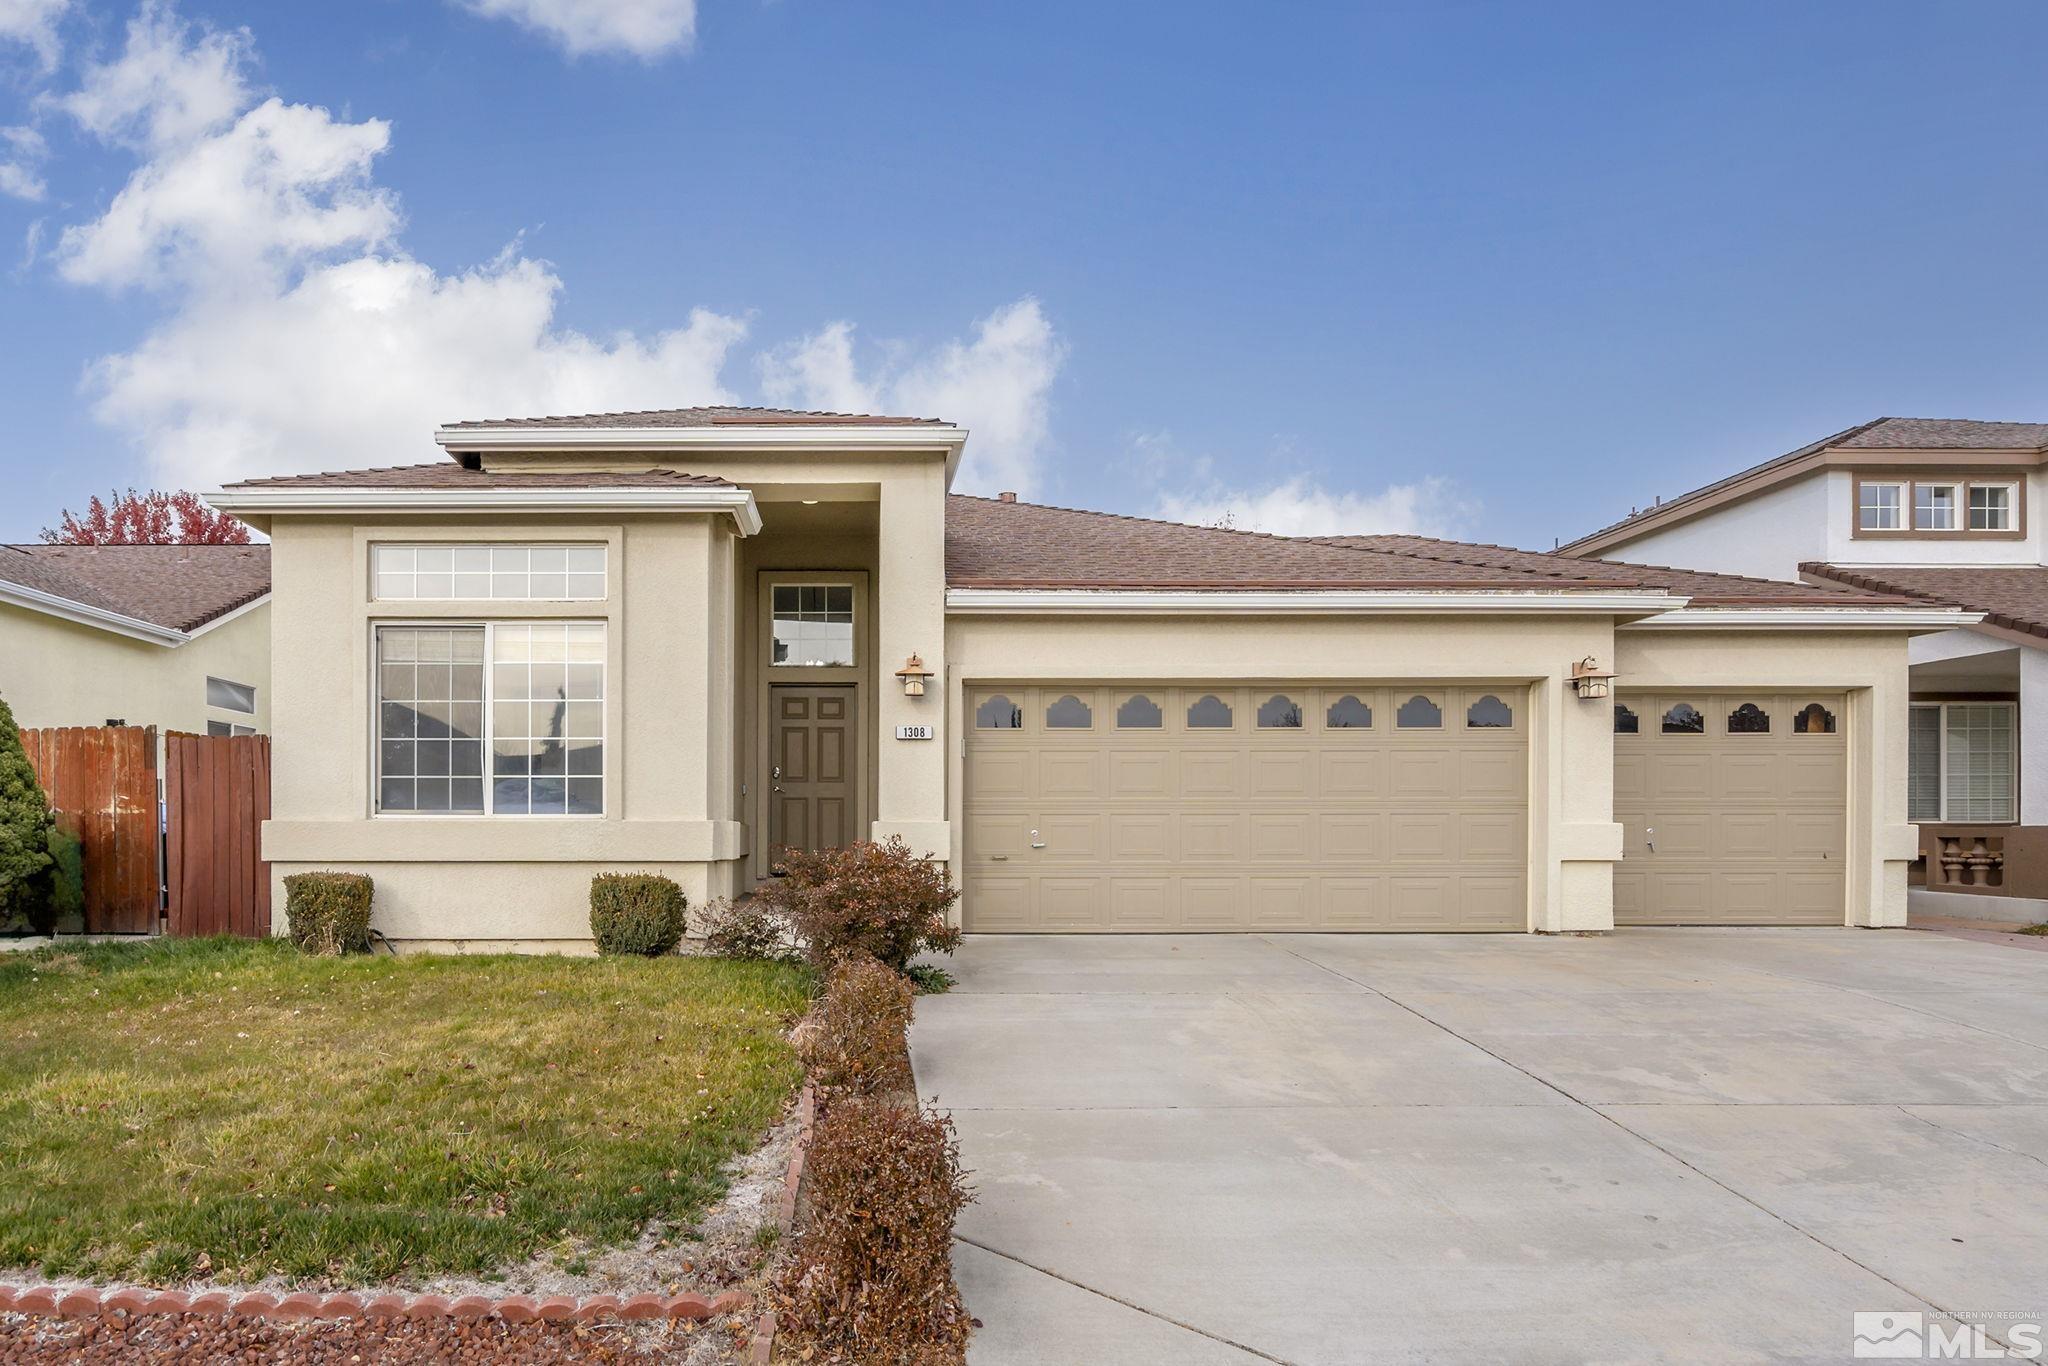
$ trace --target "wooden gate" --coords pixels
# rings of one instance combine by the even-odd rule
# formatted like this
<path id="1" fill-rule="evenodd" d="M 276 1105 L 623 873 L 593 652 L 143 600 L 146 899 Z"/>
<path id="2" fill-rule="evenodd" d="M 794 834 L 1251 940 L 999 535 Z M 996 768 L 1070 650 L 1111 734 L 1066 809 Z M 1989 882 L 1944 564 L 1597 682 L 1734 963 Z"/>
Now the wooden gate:
<path id="1" fill-rule="evenodd" d="M 160 907 L 156 733 L 152 727 L 120 727 L 25 729 L 20 734 L 31 765 L 61 828 L 82 843 L 85 931 L 92 933 L 155 933 Z"/>
<path id="2" fill-rule="evenodd" d="M 269 936 L 271 923 L 269 869 L 260 856 L 260 830 L 270 811 L 270 742 L 268 736 L 222 737 L 174 733 L 166 734 L 165 799 L 168 815 L 166 869 L 168 933 L 181 936 L 231 934 L 252 937 Z"/>

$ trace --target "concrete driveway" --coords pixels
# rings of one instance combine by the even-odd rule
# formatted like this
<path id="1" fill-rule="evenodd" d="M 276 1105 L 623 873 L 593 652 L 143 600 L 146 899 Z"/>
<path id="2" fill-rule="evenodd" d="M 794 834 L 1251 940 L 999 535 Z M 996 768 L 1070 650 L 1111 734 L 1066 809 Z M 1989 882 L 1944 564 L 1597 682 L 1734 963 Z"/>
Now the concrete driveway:
<path id="1" fill-rule="evenodd" d="M 979 1330 L 975 1364 L 1419 1361 L 1843 1360 L 1851 1355 L 1852 1311 L 2048 1310 L 2048 955 L 1924 933 L 1845 930 L 1633 930 L 1602 938 L 1400 936 L 972 937 L 958 955 L 954 992 L 919 1002 L 912 1047 L 922 1093 L 952 1112 L 979 1197 L 960 1221 L 955 1266 Z"/>

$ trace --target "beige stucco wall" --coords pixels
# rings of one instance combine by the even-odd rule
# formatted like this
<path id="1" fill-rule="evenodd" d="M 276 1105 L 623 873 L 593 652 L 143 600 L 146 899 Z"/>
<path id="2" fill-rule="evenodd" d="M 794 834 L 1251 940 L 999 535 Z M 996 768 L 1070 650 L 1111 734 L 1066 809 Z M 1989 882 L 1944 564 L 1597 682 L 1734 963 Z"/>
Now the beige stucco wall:
<path id="1" fill-rule="evenodd" d="M 978 683 L 1078 680 L 1188 681 L 1285 680 L 1336 684 L 1405 681 L 1522 682 L 1530 721 L 1530 928 L 1551 933 L 1612 927 L 1612 863 L 1621 856 L 1622 830 L 1612 819 L 1612 735 L 1608 707 L 1571 696 L 1566 676 L 1574 659 L 1611 657 L 1615 632 L 1606 616 L 1156 617 L 955 616 L 948 626 L 947 736 L 964 736 L 964 693 Z M 947 743 L 953 798 L 950 856 L 958 864 L 965 853 L 958 809 L 964 750 L 956 737 Z"/>
<path id="2" fill-rule="evenodd" d="M 746 837 L 731 808 L 734 537 L 724 516 L 692 514 L 597 519 L 527 516 L 516 522 L 454 518 L 360 526 L 337 520 L 280 519 L 272 526 L 274 593 L 290 608 L 278 620 L 272 815 L 263 844 L 275 879 L 314 867 L 366 872 L 377 880 L 373 924 L 391 939 L 420 944 L 582 948 L 588 939 L 587 881 L 600 870 L 655 870 L 675 878 L 695 903 L 732 892 Z M 600 619 L 607 623 L 605 813 L 599 817 L 377 816 L 372 809 L 371 637 L 377 622 Z M 427 603 L 370 601 L 368 546 L 386 541 L 598 541 L 608 545 L 608 599 L 599 603 Z M 280 925 L 285 903 L 280 885 L 273 896 Z"/>
<path id="3" fill-rule="evenodd" d="M 0 605 L 0 689 L 21 727 L 98 726 L 110 720 L 204 734 L 209 718 L 253 727 L 260 732 L 270 731 L 270 605 L 265 603 L 229 619 L 177 647 L 152 644 L 12 605 Z M 257 688 L 255 717 L 206 707 L 206 679 L 210 674 Z"/>
<path id="4" fill-rule="evenodd" d="M 1848 845 L 1851 861 L 1844 923 L 1874 928 L 1906 924 L 1906 871 L 1917 852 L 1917 830 L 1905 820 L 1908 699 L 1907 635 L 1900 632 L 1805 631 L 1796 629 L 1731 631 L 1642 626 L 1616 632 L 1617 683 L 1627 688 L 1672 688 L 1845 691 L 1848 697 Z"/>

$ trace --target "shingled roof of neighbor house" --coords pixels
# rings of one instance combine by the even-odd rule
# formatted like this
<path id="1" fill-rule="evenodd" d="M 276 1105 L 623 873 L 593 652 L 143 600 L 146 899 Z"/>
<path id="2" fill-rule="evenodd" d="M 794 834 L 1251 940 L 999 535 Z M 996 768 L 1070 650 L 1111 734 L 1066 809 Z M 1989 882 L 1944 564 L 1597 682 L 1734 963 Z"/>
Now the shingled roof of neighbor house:
<path id="1" fill-rule="evenodd" d="M 1652 517 L 1661 522 L 1697 503 L 1751 482 L 1766 485 L 1805 471 L 1805 463 L 1830 449 L 1883 450 L 2003 450 L 2048 451 L 2048 423 L 2009 422 L 1954 419 L 1881 417 L 1833 434 L 1681 494 L 1635 510 L 1621 519 L 1575 538 L 1562 548 L 1568 552 Z"/>
<path id="2" fill-rule="evenodd" d="M 459 421 L 445 424 L 445 429 L 514 428 L 692 428 L 757 425 L 912 425 L 949 427 L 957 425 L 943 419 L 736 406 L 701 406 L 684 408 L 573 415 Z"/>
<path id="3" fill-rule="evenodd" d="M 266 545 L 88 545 L 0 545 L 0 581 L 177 631 L 191 631 L 270 592 L 270 547 Z"/>
<path id="4" fill-rule="evenodd" d="M 954 494 L 948 499 L 947 580 L 954 587 L 1029 588 L 1331 589 L 1346 588 L 1591 591 L 1637 589 L 1694 593 L 1701 604 L 1884 606 L 1902 600 L 1853 590 L 1618 564 L 1409 536 L 1295 538 Z"/>
<path id="5" fill-rule="evenodd" d="M 662 469 L 633 472 L 596 472 L 576 473 L 543 471 L 504 473 L 471 468 L 449 459 L 428 464 L 256 478 L 225 485 L 230 490 L 287 487 L 362 489 L 477 490 L 497 488 L 617 488 L 732 487 L 731 482 L 721 477 L 691 474 Z"/>
<path id="6" fill-rule="evenodd" d="M 1914 600 L 1985 613 L 1984 623 L 2033 636 L 2048 637 L 2048 567 L 2036 566 L 1919 568 L 1907 567 L 1847 567 L 1809 561 L 1800 565 L 1800 573 L 1859 588 L 1902 595 Z"/>

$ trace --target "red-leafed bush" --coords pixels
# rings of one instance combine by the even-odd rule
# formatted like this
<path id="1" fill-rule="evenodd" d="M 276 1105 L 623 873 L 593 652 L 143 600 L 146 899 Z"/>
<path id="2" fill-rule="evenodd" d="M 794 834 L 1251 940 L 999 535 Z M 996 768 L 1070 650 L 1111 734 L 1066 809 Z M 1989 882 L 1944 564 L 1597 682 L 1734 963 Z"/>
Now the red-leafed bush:
<path id="1" fill-rule="evenodd" d="M 780 1322 L 797 1359 L 868 1366 L 939 1366 L 962 1362 L 971 1324 L 952 1277 L 950 1260 L 954 1219 L 972 1197 L 964 1184 L 951 1120 L 940 1114 L 849 1095 L 826 1105 L 815 1130 L 806 1171 L 808 1215 L 775 1288 Z"/>
<path id="2" fill-rule="evenodd" d="M 906 1038 L 913 1012 L 913 993 L 908 980 L 871 957 L 853 955 L 832 969 L 824 992 L 791 1036 L 811 1080 L 823 1090 L 869 1094 L 910 1085 Z"/>
<path id="3" fill-rule="evenodd" d="M 915 855 L 900 837 L 884 843 L 860 842 L 822 851 L 785 850 L 779 858 L 783 876 L 772 880 L 756 895 L 790 925 L 815 965 L 828 966 L 850 952 L 868 954 L 901 973 L 916 954 L 926 951 L 951 952 L 960 941 L 960 931 L 947 923 L 947 913 L 960 896 L 943 863 Z"/>

